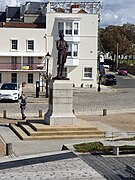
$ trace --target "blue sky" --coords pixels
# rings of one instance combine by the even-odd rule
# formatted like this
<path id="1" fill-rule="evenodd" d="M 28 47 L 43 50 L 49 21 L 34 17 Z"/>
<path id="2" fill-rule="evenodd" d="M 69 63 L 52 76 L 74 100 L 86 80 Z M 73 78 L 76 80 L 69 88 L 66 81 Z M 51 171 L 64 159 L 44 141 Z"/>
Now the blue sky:
<path id="1" fill-rule="evenodd" d="M 125 23 L 130 23 L 135 24 L 135 0 L 102 0 L 103 4 L 103 9 L 101 11 L 101 24 L 102 26 L 115 25 L 123 25 Z"/>
<path id="2" fill-rule="evenodd" d="M 128 22 L 129 23 L 135 24 L 135 12 L 134 14 L 135 8 L 135 0 L 101 0 L 102 3 L 103 1 L 103 9 L 101 11 L 101 26 L 104 27 L 111 25 L 123 25 L 123 24 Z M 0 11 L 4 10 L 7 4 L 8 5 L 14 5 L 18 4 L 19 5 L 20 3 L 23 4 L 27 1 L 39 1 L 44 2 L 47 0 L 0 0 Z M 66 2 L 68 0 L 60 0 L 58 1 L 62 1 Z M 99 0 L 95 0 L 95 1 L 99 2 Z M 91 2 L 94 1 L 94 0 L 91 0 Z M 86 0 L 83 0 L 80 1 L 85 1 Z M 72 0 L 70 0 L 71 3 Z"/>

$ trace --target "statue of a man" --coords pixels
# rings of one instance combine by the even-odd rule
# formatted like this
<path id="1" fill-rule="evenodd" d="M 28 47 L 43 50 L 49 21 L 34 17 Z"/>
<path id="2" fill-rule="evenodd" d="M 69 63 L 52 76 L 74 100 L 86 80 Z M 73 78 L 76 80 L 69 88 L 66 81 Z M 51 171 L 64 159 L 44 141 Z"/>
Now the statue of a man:
<path id="1" fill-rule="evenodd" d="M 56 42 L 56 46 L 58 51 L 58 59 L 57 63 L 58 67 L 57 72 L 57 76 L 58 78 L 62 78 L 63 68 L 64 70 L 64 65 L 66 62 L 68 47 L 69 47 L 68 44 L 64 39 L 64 34 L 62 33 L 59 34 L 60 39 Z"/>

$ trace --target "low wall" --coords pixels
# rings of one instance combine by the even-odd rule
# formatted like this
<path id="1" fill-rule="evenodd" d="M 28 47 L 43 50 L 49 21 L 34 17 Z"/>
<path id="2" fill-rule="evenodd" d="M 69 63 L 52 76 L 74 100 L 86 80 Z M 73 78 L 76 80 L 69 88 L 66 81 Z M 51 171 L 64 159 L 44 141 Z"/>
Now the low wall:
<path id="1" fill-rule="evenodd" d="M 135 75 L 135 66 L 128 66 L 128 72 L 131 74 Z"/>
<path id="2" fill-rule="evenodd" d="M 6 156 L 6 144 L 2 137 L 0 135 L 0 155 L 1 157 Z"/>

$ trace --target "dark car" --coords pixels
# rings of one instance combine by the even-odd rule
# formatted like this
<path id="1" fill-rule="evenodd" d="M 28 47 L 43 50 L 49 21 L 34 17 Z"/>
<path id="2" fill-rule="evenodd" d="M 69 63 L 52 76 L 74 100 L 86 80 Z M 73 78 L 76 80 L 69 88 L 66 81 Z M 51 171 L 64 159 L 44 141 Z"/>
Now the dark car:
<path id="1" fill-rule="evenodd" d="M 127 67 L 122 67 L 118 69 L 118 73 L 119 75 L 123 75 L 127 76 L 128 72 L 126 68 Z"/>
<path id="2" fill-rule="evenodd" d="M 116 85 L 117 83 L 117 79 L 116 81 L 115 75 L 111 74 L 104 74 L 106 75 L 102 76 L 101 81 L 102 84 L 107 85 Z"/>

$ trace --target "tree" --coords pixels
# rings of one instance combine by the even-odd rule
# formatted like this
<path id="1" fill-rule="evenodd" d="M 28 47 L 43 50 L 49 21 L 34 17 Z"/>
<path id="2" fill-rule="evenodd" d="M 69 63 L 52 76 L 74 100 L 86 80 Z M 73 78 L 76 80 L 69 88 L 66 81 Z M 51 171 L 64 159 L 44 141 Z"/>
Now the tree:
<path id="1" fill-rule="evenodd" d="M 100 29 L 100 39 L 103 46 L 106 52 L 111 52 L 113 54 L 117 54 L 117 44 L 119 48 L 119 55 L 130 55 L 134 53 L 135 35 L 135 25 L 131 24 L 127 23 L 129 24 L 125 24 L 122 26 L 115 26 L 111 25 L 107 27 L 104 29 Z"/>

